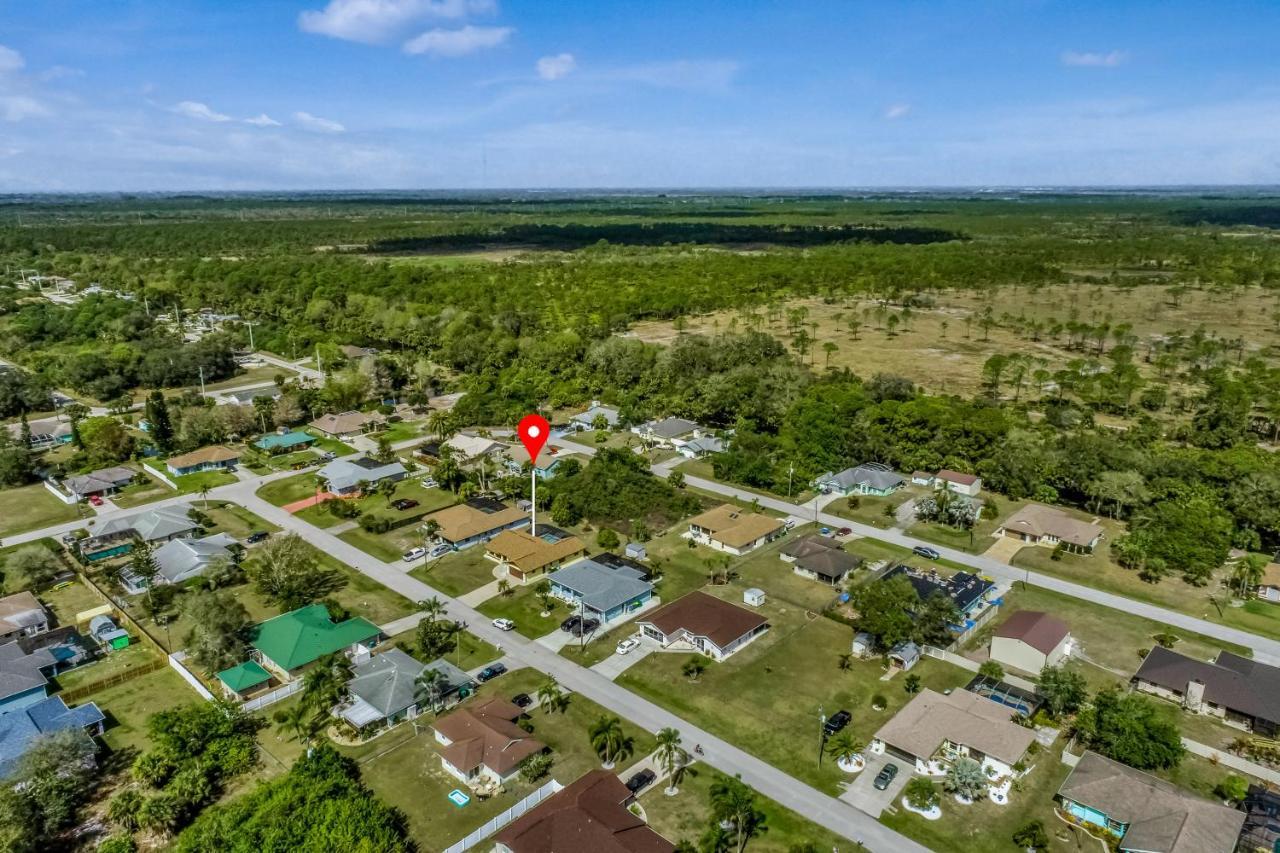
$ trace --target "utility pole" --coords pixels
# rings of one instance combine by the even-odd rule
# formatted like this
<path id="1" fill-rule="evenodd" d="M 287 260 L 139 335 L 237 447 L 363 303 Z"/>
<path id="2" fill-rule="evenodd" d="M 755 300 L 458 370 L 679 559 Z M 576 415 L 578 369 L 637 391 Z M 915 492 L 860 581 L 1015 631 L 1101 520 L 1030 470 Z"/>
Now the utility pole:
<path id="1" fill-rule="evenodd" d="M 199 372 L 201 391 L 201 395 L 204 396 L 205 394 L 205 385 L 203 368 L 202 364 L 199 368 Z"/>
<path id="2" fill-rule="evenodd" d="M 251 352 L 256 352 L 256 348 L 254 343 L 253 328 L 257 324 L 249 321 L 245 321 L 245 325 L 248 327 L 250 348 Z"/>
<path id="3" fill-rule="evenodd" d="M 820 704 L 819 713 L 820 726 L 819 733 L 818 765 L 821 766 L 825 743 L 825 729 L 826 717 L 822 706 Z"/>
<path id="4" fill-rule="evenodd" d="M 789 464 L 788 481 L 788 500 L 790 499 L 792 492 L 792 479 L 794 471 L 794 462 Z"/>

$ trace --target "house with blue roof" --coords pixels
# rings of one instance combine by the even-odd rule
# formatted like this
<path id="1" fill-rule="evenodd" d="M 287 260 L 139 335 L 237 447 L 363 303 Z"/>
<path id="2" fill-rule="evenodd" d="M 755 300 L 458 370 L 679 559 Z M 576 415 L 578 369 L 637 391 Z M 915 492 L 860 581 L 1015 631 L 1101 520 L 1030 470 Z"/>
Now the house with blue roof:
<path id="1" fill-rule="evenodd" d="M 606 624 L 642 607 L 653 597 L 653 586 L 644 579 L 645 572 L 624 565 L 616 566 L 604 565 L 589 557 L 560 569 L 549 575 L 552 594 L 583 610 L 585 614 Z"/>
<path id="2" fill-rule="evenodd" d="M 48 677 L 56 672 L 60 664 L 75 657 L 74 652 L 66 645 L 45 644 L 45 638 L 23 639 L 0 645 L 0 777 L 7 775 L 36 739 L 43 735 L 66 729 L 79 729 L 88 735 L 100 734 L 105 717 L 94 702 L 70 709 L 60 696 L 48 697 Z"/>
<path id="3" fill-rule="evenodd" d="M 45 698 L 28 706 L 0 714 L 0 778 L 10 775 L 20 760 L 41 737 L 65 730 L 79 731 L 87 742 L 86 753 L 94 749 L 91 738 L 102 733 L 105 716 L 95 703 L 91 702 L 73 708 L 68 706 L 59 695 Z"/>

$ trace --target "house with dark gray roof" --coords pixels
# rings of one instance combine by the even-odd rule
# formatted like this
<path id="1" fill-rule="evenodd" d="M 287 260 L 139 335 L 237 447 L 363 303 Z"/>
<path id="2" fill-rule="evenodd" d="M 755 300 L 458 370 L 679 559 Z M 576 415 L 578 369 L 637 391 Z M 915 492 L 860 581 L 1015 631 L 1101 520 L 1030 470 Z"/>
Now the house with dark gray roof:
<path id="1" fill-rule="evenodd" d="M 884 465 L 877 463 L 865 463 L 858 466 L 846 469 L 837 473 L 828 472 L 821 475 L 813 481 L 814 487 L 820 491 L 848 496 L 856 494 L 884 497 L 890 495 L 904 484 L 905 478 Z"/>
<path id="2" fill-rule="evenodd" d="M 1198 797 L 1169 783 L 1090 751 L 1085 753 L 1059 788 L 1056 798 L 1067 815 L 1088 827 L 1100 829 L 1117 839 L 1116 848 L 1123 853 L 1233 853 L 1245 819 L 1244 813 Z"/>
<path id="3" fill-rule="evenodd" d="M 549 576 L 552 594 L 570 603 L 575 609 L 580 606 L 587 616 L 598 618 L 603 623 L 607 623 L 641 607 L 652 598 L 653 586 L 644 579 L 645 573 L 627 566 L 614 567 L 600 564 L 590 557 L 558 570 Z"/>
<path id="4" fill-rule="evenodd" d="M 425 665 L 399 649 L 392 648 L 353 667 L 352 676 L 347 685 L 348 698 L 333 712 L 358 729 L 379 725 L 392 725 L 402 720 L 416 717 L 420 711 L 418 680 L 428 670 L 439 672 L 434 700 L 435 709 L 442 708 L 460 693 L 474 688 L 474 682 L 464 671 L 442 659 Z"/>
<path id="5" fill-rule="evenodd" d="M 153 552 L 153 559 L 158 569 L 158 576 L 164 582 L 176 584 L 202 574 L 213 563 L 220 560 L 234 562 L 235 557 L 231 549 L 239 544 L 226 532 L 198 539 L 186 538 L 171 540 Z"/>
<path id="6" fill-rule="evenodd" d="M 136 538 L 151 544 L 160 543 L 183 536 L 197 529 L 198 525 L 190 517 L 191 507 L 188 503 L 157 508 L 129 516 L 113 519 L 102 523 L 92 530 L 92 535 L 78 543 L 81 554 L 88 560 L 93 561 L 121 555 L 129 552 L 132 548 L 132 541 Z"/>
<path id="7" fill-rule="evenodd" d="M 602 404 L 598 401 L 592 401 L 590 407 L 583 412 L 573 415 L 570 419 L 570 429 L 577 431 L 582 431 L 595 428 L 597 419 L 603 419 L 608 429 L 615 429 L 620 423 L 620 413 L 618 408 Z"/>
<path id="8" fill-rule="evenodd" d="M 794 573 L 813 580 L 818 580 L 833 586 L 842 582 L 847 575 L 862 563 L 859 558 L 843 550 L 842 543 L 835 539 L 815 534 L 792 541 L 781 550 L 780 559 L 792 564 Z"/>
<path id="9" fill-rule="evenodd" d="M 316 473 L 328 483 L 328 492 L 339 495 L 351 495 L 361 491 L 362 486 L 372 486 L 386 479 L 397 481 L 404 479 L 408 472 L 402 463 L 397 460 L 389 463 L 380 462 L 367 456 L 334 459 Z"/>
<path id="10" fill-rule="evenodd" d="M 1189 712 L 1217 716 L 1230 725 L 1269 736 L 1280 730 L 1280 668 L 1222 651 L 1213 663 L 1188 657 L 1157 645 L 1147 655 L 1131 681 L 1135 689 L 1177 702 Z"/>
<path id="11" fill-rule="evenodd" d="M 689 440 L 700 436 L 703 428 L 695 422 L 680 417 L 669 417 L 664 419 L 649 421 L 631 428 L 631 431 L 645 440 L 657 445 L 671 447 L 677 447 Z"/>
<path id="12" fill-rule="evenodd" d="M 67 492 L 78 500 L 83 500 L 93 495 L 110 495 L 129 485 L 139 473 L 129 467 L 117 466 L 93 471 L 87 474 L 68 477 L 61 483 Z"/>

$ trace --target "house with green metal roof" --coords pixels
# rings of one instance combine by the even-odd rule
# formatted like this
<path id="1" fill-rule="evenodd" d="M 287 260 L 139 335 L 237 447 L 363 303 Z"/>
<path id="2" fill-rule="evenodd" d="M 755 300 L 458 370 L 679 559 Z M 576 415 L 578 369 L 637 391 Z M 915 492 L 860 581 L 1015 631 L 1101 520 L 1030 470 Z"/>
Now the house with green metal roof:
<path id="1" fill-rule="evenodd" d="M 307 433 L 299 431 L 279 432 L 263 436 L 254 442 L 254 447 L 268 453 L 276 453 L 289 452 L 309 446 L 316 441 L 315 437 Z"/>
<path id="2" fill-rule="evenodd" d="M 278 616 L 257 625 L 251 630 L 250 645 L 260 653 L 262 665 L 285 681 L 290 680 L 300 670 L 329 654 L 344 652 L 356 663 L 366 660 L 379 641 L 381 629 L 363 618 L 355 617 L 339 622 L 334 622 L 324 604 L 315 603 Z"/>
<path id="3" fill-rule="evenodd" d="M 229 697 L 244 699 L 250 694 L 270 684 L 272 675 L 256 661 L 249 660 L 216 674 Z"/>

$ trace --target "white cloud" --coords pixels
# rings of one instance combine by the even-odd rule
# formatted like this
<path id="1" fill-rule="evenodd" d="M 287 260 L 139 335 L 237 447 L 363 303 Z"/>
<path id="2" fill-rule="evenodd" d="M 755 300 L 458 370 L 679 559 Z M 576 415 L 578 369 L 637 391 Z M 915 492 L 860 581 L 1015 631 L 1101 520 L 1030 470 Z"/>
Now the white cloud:
<path id="1" fill-rule="evenodd" d="M 33 98 L 25 95 L 0 95 L 0 118 L 9 122 L 17 122 L 27 118 L 48 115 L 50 111 L 42 104 Z"/>
<path id="2" fill-rule="evenodd" d="M 226 122 L 232 120 L 230 116 L 216 112 L 204 103 L 192 101 L 182 101 L 172 107 L 172 111 L 190 118 L 214 122 Z"/>
<path id="3" fill-rule="evenodd" d="M 912 107 L 908 104 L 900 103 L 889 106 L 884 113 L 884 117 L 888 120 L 894 120 L 902 118 L 908 115 Z"/>
<path id="4" fill-rule="evenodd" d="M 403 34 L 410 26 L 425 20 L 457 20 L 476 14 L 490 13 L 496 10 L 496 0 L 330 0 L 323 10 L 310 10 L 302 12 L 299 17 L 299 27 L 304 31 L 340 39 L 372 44 L 381 43 Z"/>
<path id="5" fill-rule="evenodd" d="M 326 133 L 340 133 L 345 131 L 345 126 L 336 121 L 319 117 L 304 111 L 298 111 L 293 114 L 293 119 L 301 126 L 306 129 Z"/>
<path id="6" fill-rule="evenodd" d="M 1126 51 L 1114 50 L 1106 53 L 1066 51 L 1062 53 L 1060 57 L 1062 64 L 1071 67 L 1116 67 L 1126 62 L 1129 57 Z"/>
<path id="7" fill-rule="evenodd" d="M 728 90 L 739 69 L 738 62 L 723 60 L 678 60 L 618 68 L 605 74 L 603 78 L 642 83 L 661 88 L 672 88 L 718 92 Z"/>
<path id="8" fill-rule="evenodd" d="M 16 71 L 24 67 L 25 62 L 21 54 L 17 51 L 0 44 L 0 73 Z"/>
<path id="9" fill-rule="evenodd" d="M 428 55 L 438 57 L 458 57 L 503 44 L 515 30 L 510 27 L 479 27 L 468 25 L 456 30 L 432 29 L 404 43 L 403 48 L 405 53 L 416 55 Z"/>
<path id="10" fill-rule="evenodd" d="M 568 53 L 562 53 L 557 55 L 542 57 L 536 62 L 536 69 L 540 78 L 544 80 L 557 80 L 572 72 L 576 67 L 576 61 L 573 55 Z"/>
<path id="11" fill-rule="evenodd" d="M 260 127 L 277 127 L 281 126 L 281 122 L 277 121 L 264 113 L 260 113 L 258 116 L 244 119 L 244 123 Z"/>

